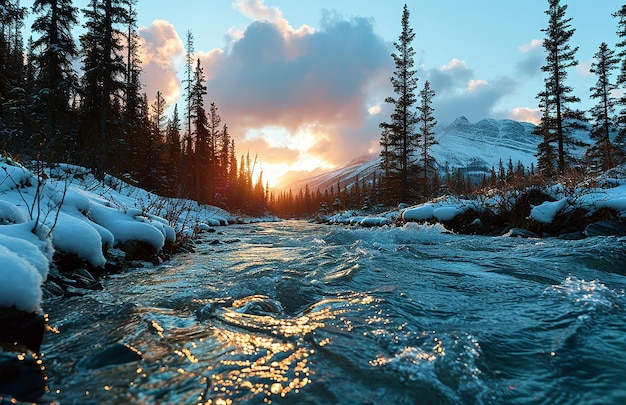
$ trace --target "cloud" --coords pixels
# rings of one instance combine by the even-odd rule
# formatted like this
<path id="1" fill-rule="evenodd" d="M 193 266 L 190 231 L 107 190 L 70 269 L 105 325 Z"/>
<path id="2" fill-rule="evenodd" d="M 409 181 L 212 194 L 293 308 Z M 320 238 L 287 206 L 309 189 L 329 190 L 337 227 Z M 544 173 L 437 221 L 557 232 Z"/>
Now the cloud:
<path id="1" fill-rule="evenodd" d="M 594 62 L 593 58 L 588 60 L 584 61 L 583 61 L 579 63 L 576 67 L 576 70 L 578 74 L 582 77 L 589 77 L 593 75 L 591 71 L 591 67 Z"/>
<path id="2" fill-rule="evenodd" d="M 312 34 L 315 31 L 309 26 L 303 25 L 297 30 L 293 28 L 285 18 L 284 18 L 280 9 L 276 7 L 269 7 L 264 4 L 262 0 L 239 0 L 233 3 L 233 7 L 245 16 L 253 20 L 271 23 L 276 26 L 281 34 L 286 38 L 293 36 L 303 36 Z"/>
<path id="3" fill-rule="evenodd" d="M 426 80 L 430 81 L 431 87 L 436 93 L 433 99 L 434 114 L 438 122 L 443 125 L 447 125 L 461 115 L 465 115 L 471 120 L 478 120 L 489 117 L 496 118 L 503 117 L 506 113 L 496 110 L 498 103 L 505 97 L 513 93 L 519 85 L 518 81 L 505 76 L 489 80 L 477 78 L 475 72 L 463 61 L 453 58 L 450 62 L 436 69 L 429 69 L 423 72 L 418 85 L 418 91 Z"/>
<path id="4" fill-rule="evenodd" d="M 541 68 L 545 61 L 545 55 L 543 51 L 543 41 L 538 39 L 532 39 L 530 43 L 521 45 L 518 49 L 524 57 L 523 59 L 516 63 L 516 69 L 519 75 L 529 78 L 533 78 L 541 75 Z"/>
<path id="5" fill-rule="evenodd" d="M 145 85 L 145 92 L 152 99 L 158 90 L 161 92 L 168 103 L 174 103 L 180 95 L 181 91 L 180 81 L 177 75 L 176 61 L 184 56 L 184 49 L 183 44 L 173 25 L 166 21 L 162 20 L 155 20 L 149 27 L 139 27 L 140 45 L 140 58 L 142 62 L 142 81 Z"/>
<path id="6" fill-rule="evenodd" d="M 450 62 L 442 66 L 438 69 L 430 69 L 424 72 L 426 79 L 430 81 L 432 87 L 440 97 L 445 97 L 450 94 L 456 94 L 468 85 L 474 74 L 464 61 L 453 58 Z"/>
<path id="7" fill-rule="evenodd" d="M 376 84 L 383 77 L 388 88 L 392 65 L 388 44 L 374 32 L 372 21 L 362 18 L 345 19 L 329 12 L 323 15 L 319 30 L 291 27 L 277 8 L 266 7 L 261 1 L 248 0 L 235 2 L 236 9 L 255 20 L 239 34 L 231 36 L 232 41 L 225 50 L 198 54 L 207 76 L 208 100 L 217 102 L 223 121 L 227 123 L 239 150 L 256 147 L 265 162 L 280 161 L 275 156 L 288 156 L 293 165 L 310 165 L 316 160 L 325 164 L 338 166 L 360 155 L 367 154 L 371 141 L 379 138 L 378 119 L 375 125 L 366 125 L 372 116 L 367 107 L 377 103 L 372 102 L 372 92 L 378 88 Z M 267 128 L 284 128 L 279 136 L 287 139 L 281 144 L 271 141 L 272 133 Z M 293 153 L 287 153 L 287 149 L 296 152 L 300 160 L 293 161 Z"/>
<path id="8" fill-rule="evenodd" d="M 541 115 L 541 110 L 537 108 L 533 109 L 525 107 L 517 107 L 512 110 L 508 118 L 519 121 L 524 122 L 530 122 L 536 124 L 540 123 Z"/>
<path id="9" fill-rule="evenodd" d="M 541 48 L 543 44 L 543 40 L 537 39 L 532 39 L 529 44 L 524 44 L 519 47 L 520 52 L 525 53 L 533 52 L 534 51 Z"/>

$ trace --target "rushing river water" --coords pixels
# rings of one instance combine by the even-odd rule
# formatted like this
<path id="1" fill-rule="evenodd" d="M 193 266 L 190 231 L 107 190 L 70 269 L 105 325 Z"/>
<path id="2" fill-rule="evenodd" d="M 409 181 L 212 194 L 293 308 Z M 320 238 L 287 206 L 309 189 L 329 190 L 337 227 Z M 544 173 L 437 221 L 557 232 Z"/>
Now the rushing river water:
<path id="1" fill-rule="evenodd" d="M 43 303 L 55 333 L 47 333 L 42 348 L 50 390 L 45 399 L 63 404 L 131 403 L 152 404 L 238 403 L 255 404 L 528 404 L 626 404 L 626 238 L 594 238 L 578 241 L 461 236 L 443 233 L 441 227 L 410 224 L 402 228 L 367 229 L 317 225 L 298 221 L 230 226 L 205 236 L 196 253 L 180 255 L 161 266 L 114 275 L 104 280 L 105 291 Z M 142 353 L 140 361 L 107 360 L 107 349 L 126 345 Z"/>

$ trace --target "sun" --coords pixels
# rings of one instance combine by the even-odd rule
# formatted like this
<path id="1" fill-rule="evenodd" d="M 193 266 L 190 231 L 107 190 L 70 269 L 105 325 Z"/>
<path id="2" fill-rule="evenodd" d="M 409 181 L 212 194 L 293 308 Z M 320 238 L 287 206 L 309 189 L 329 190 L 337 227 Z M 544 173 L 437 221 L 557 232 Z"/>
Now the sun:
<path id="1" fill-rule="evenodd" d="M 284 184 L 284 181 L 287 174 L 295 172 L 302 173 L 306 176 L 306 172 L 311 172 L 317 169 L 330 170 L 334 169 L 336 167 L 315 156 L 307 157 L 302 157 L 291 164 L 283 163 L 261 163 L 260 169 L 253 171 L 253 181 L 254 183 L 258 182 L 258 178 L 262 171 L 263 186 L 267 186 L 271 189 L 288 187 L 290 184 Z"/>
<path id="2" fill-rule="evenodd" d="M 262 171 L 263 186 L 268 186 L 269 188 L 273 188 L 280 184 L 281 179 L 285 173 L 290 170 L 289 165 L 285 163 L 274 164 L 270 163 L 263 163 L 260 168 L 260 170 L 253 172 L 253 178 L 256 183 L 258 181 L 258 177 Z"/>

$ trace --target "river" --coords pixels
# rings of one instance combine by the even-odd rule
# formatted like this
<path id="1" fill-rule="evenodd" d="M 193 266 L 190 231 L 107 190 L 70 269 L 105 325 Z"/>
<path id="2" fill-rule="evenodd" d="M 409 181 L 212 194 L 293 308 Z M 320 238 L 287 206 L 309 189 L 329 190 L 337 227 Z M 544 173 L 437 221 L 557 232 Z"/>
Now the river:
<path id="1" fill-rule="evenodd" d="M 411 224 L 401 227 L 370 229 L 320 225 L 299 221 L 227 226 L 204 236 L 195 253 L 183 254 L 160 266 L 123 272 L 103 279 L 104 289 L 85 296 L 45 301 L 51 331 L 46 334 L 42 351 L 50 390 L 44 399 L 63 404 L 137 403 L 146 404 L 502 404 L 543 404 L 626 403 L 626 238 L 593 238 L 577 241 L 453 235 L 439 227 Z M 125 345 L 141 353 L 141 359 L 93 361 L 111 348 Z"/>

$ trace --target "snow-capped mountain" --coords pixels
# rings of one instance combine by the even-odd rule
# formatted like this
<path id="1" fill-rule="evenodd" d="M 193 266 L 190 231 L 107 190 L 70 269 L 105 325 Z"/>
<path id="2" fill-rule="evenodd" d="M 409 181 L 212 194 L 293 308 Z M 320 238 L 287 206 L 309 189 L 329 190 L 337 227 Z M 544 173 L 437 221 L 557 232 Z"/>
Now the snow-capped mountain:
<path id="1" fill-rule="evenodd" d="M 490 174 L 492 166 L 497 169 L 501 160 L 506 167 L 510 159 L 516 165 L 519 161 L 528 169 L 533 163 L 536 167 L 537 161 L 535 156 L 540 137 L 531 133 L 536 126 L 531 123 L 508 120 L 485 119 L 473 124 L 466 117 L 461 116 L 448 125 L 440 125 L 435 130 L 435 137 L 439 143 L 433 147 L 432 152 L 442 173 L 459 169 L 482 177 L 482 173 Z M 342 187 L 349 186 L 357 176 L 361 179 L 371 177 L 379 168 L 380 159 L 377 154 L 356 159 L 342 168 L 329 172 L 298 179 L 289 185 L 294 190 L 298 190 L 306 185 L 312 190 L 320 189 L 322 191 L 340 181 Z M 582 130 L 575 134 L 575 138 L 588 141 L 588 130 Z M 582 150 L 573 152 L 578 157 L 582 156 Z"/>
<path id="2" fill-rule="evenodd" d="M 492 167 L 498 167 L 500 160 L 506 165 L 510 158 L 514 163 L 521 162 L 526 167 L 536 163 L 535 153 L 541 138 L 531 133 L 535 127 L 532 123 L 524 123 L 511 120 L 484 119 L 474 124 L 462 115 L 449 125 L 436 128 L 436 138 L 439 143 L 433 147 L 432 152 L 439 166 L 443 168 L 447 166 L 451 169 L 464 168 L 475 171 L 490 171 Z"/>

